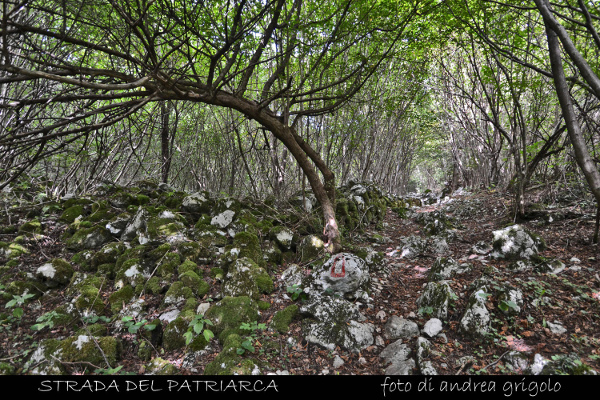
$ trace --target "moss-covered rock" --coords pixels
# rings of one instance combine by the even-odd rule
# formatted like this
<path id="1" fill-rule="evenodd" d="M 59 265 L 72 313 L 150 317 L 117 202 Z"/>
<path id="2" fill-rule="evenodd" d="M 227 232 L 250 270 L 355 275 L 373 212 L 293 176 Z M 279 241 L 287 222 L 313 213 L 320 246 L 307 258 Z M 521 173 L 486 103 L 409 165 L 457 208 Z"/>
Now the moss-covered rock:
<path id="1" fill-rule="evenodd" d="M 279 246 L 282 252 L 290 251 L 295 249 L 297 237 L 296 239 L 294 232 L 290 229 L 284 226 L 279 225 L 273 227 L 269 233 L 269 237 Z"/>
<path id="2" fill-rule="evenodd" d="M 246 232 L 238 232 L 234 237 L 233 242 L 233 246 L 239 249 L 239 257 L 241 258 L 246 257 L 252 260 L 259 265 L 264 263 L 262 251 L 259 240 L 257 235 L 252 233 Z"/>
<path id="3" fill-rule="evenodd" d="M 70 224 L 74 222 L 78 217 L 84 217 L 87 213 L 83 205 L 79 204 L 75 204 L 65 209 L 59 218 L 59 220 Z"/>
<path id="4" fill-rule="evenodd" d="M 447 281 L 434 281 L 427 284 L 421 296 L 417 300 L 416 302 L 419 307 L 420 313 L 430 315 L 443 320 L 447 319 L 448 308 L 450 303 L 454 296 L 454 295 Z"/>
<path id="5" fill-rule="evenodd" d="M 272 322 L 272 326 L 279 332 L 283 334 L 288 332 L 290 324 L 293 320 L 299 313 L 299 308 L 296 304 L 292 304 L 284 309 L 277 312 L 273 317 Z"/>
<path id="6" fill-rule="evenodd" d="M 181 316 L 178 316 L 165 327 L 163 335 L 163 346 L 166 351 L 170 351 L 180 349 L 186 346 L 186 340 L 184 336 L 188 329 L 189 325 L 191 319 L 182 318 Z"/>
<path id="7" fill-rule="evenodd" d="M 80 288 L 80 293 L 75 300 L 74 304 L 77 310 L 82 314 L 86 315 L 92 312 L 98 315 L 102 313 L 105 308 L 99 288 L 92 285 L 85 285 Z"/>
<path id="8" fill-rule="evenodd" d="M 249 296 L 240 296 L 238 297 L 225 297 L 217 303 L 211 306 L 205 314 L 205 318 L 209 319 L 214 325 L 212 330 L 217 338 L 222 342 L 233 332 L 240 335 L 245 332 L 240 329 L 240 325 L 245 322 L 248 323 L 259 320 L 258 306 Z"/>
<path id="9" fill-rule="evenodd" d="M 142 264 L 140 259 L 134 258 L 124 262 L 120 268 L 116 271 L 115 282 L 115 287 L 118 288 L 123 287 L 128 284 L 134 287 L 143 286 L 146 280 L 150 278 L 150 274 Z"/>
<path id="10" fill-rule="evenodd" d="M 20 257 L 22 255 L 29 254 L 29 250 L 25 247 L 17 243 L 12 243 L 0 242 L 0 255 L 11 259 L 15 259 Z"/>
<path id="11" fill-rule="evenodd" d="M 207 365 L 205 369 L 205 375 L 248 375 L 255 374 L 259 372 L 258 362 L 250 358 L 241 358 L 237 353 L 237 349 L 241 348 L 243 340 L 241 336 L 237 334 L 229 334 L 223 341 L 223 349 L 212 362 Z"/>
<path id="12" fill-rule="evenodd" d="M 153 359 L 150 363 L 146 364 L 145 369 L 145 373 L 152 375 L 174 375 L 178 373 L 178 369 L 172 364 L 166 360 L 159 357 Z"/>
<path id="13" fill-rule="evenodd" d="M 297 252 L 300 257 L 300 261 L 303 263 L 309 262 L 318 258 L 324 254 L 325 250 L 325 243 L 318 236 L 314 235 L 310 235 L 303 238 L 298 246 Z"/>
<path id="14" fill-rule="evenodd" d="M 113 240 L 112 236 L 106 228 L 99 226 L 94 226 L 90 228 L 83 228 L 74 233 L 72 237 L 67 240 L 66 245 L 68 249 L 78 251 L 85 249 L 96 249 Z"/>
<path id="15" fill-rule="evenodd" d="M 181 203 L 181 207 L 182 211 L 192 214 L 198 215 L 203 213 L 210 214 L 214 205 L 214 201 L 208 192 L 198 192 L 188 195 L 182 199 Z"/>
<path id="16" fill-rule="evenodd" d="M 544 240 L 539 236 L 525 229 L 519 225 L 513 225 L 503 229 L 493 232 L 493 240 L 492 244 L 493 250 L 490 256 L 497 259 L 515 260 L 524 259 L 528 260 L 538 257 L 538 252 L 544 250 L 546 247 Z"/>
<path id="17" fill-rule="evenodd" d="M 200 278 L 202 273 L 199 269 L 198 266 L 195 262 L 189 260 L 185 260 L 178 268 L 177 271 L 180 275 L 186 272 L 190 271 L 196 273 Z"/>
<path id="18" fill-rule="evenodd" d="M 31 234 L 41 234 L 43 230 L 43 226 L 39 220 L 33 220 L 25 223 L 20 226 L 17 233 L 26 235 Z"/>
<path id="19" fill-rule="evenodd" d="M 16 280 L 9 282 L 4 291 L 8 294 L 12 296 L 16 295 L 19 296 L 30 295 L 34 295 L 29 300 L 34 300 L 40 297 L 47 289 L 45 285 L 37 281 L 29 280 Z"/>
<path id="20" fill-rule="evenodd" d="M 262 247 L 263 256 L 263 260 L 267 263 L 278 265 L 281 263 L 282 257 L 282 253 L 278 246 L 273 242 L 269 240 L 265 240 Z"/>
<path id="21" fill-rule="evenodd" d="M 86 335 L 78 335 L 80 336 L 71 337 L 61 341 L 58 347 L 60 351 L 59 359 L 64 362 L 83 362 L 98 366 L 107 367 L 106 362 L 114 367 L 116 362 L 120 359 L 122 351 L 122 344 L 120 340 L 114 337 L 101 337 L 93 339 Z"/>
<path id="22" fill-rule="evenodd" d="M 229 267 L 223 287 L 223 293 L 227 296 L 239 296 L 246 295 L 258 301 L 262 293 L 271 293 L 274 289 L 274 285 L 272 280 L 268 273 L 249 258 L 241 258 Z"/>
<path id="23" fill-rule="evenodd" d="M 184 224 L 178 220 L 174 213 L 166 211 L 156 216 L 152 216 L 147 220 L 146 233 L 150 241 L 154 242 L 162 238 L 166 240 L 176 240 L 174 239 L 168 239 L 179 236 L 184 237 L 185 228 Z"/>
<path id="24" fill-rule="evenodd" d="M 164 305 L 175 305 L 180 303 L 184 303 L 188 298 L 194 297 L 194 293 L 192 289 L 188 287 L 181 281 L 176 281 L 170 286 L 165 295 L 163 301 Z"/>
<path id="25" fill-rule="evenodd" d="M 44 282 L 50 287 L 63 286 L 69 284 L 74 273 L 73 267 L 66 260 L 59 258 L 55 258 L 49 263 L 45 263 L 36 270 L 36 276 Z"/>
<path id="26" fill-rule="evenodd" d="M 126 248 L 122 243 L 118 242 L 112 242 L 105 245 L 99 250 L 95 252 L 91 253 L 91 258 L 89 258 L 89 266 L 91 267 L 90 271 L 93 271 L 97 269 L 99 265 L 104 264 L 116 264 L 118 257 L 125 252 Z"/>
<path id="27" fill-rule="evenodd" d="M 179 275 L 179 279 L 183 284 L 185 286 L 191 289 L 196 296 L 202 297 L 208 293 L 209 287 L 208 283 L 201 279 L 198 274 L 192 271 L 186 271 Z"/>
<path id="28" fill-rule="evenodd" d="M 109 296 L 109 302 L 112 313 L 117 313 L 122 310 L 123 307 L 131 301 L 135 294 L 133 287 L 130 285 L 125 285 L 120 289 L 116 291 Z"/>
<path id="29" fill-rule="evenodd" d="M 176 272 L 178 268 L 181 263 L 181 258 L 179 254 L 172 252 L 165 254 L 165 255 L 157 264 L 156 274 L 161 277 L 166 279 L 170 279 L 172 275 Z"/>
<path id="30" fill-rule="evenodd" d="M 223 269 L 218 267 L 212 267 L 209 276 L 217 281 L 221 281 L 224 279 L 225 275 L 225 273 Z"/>

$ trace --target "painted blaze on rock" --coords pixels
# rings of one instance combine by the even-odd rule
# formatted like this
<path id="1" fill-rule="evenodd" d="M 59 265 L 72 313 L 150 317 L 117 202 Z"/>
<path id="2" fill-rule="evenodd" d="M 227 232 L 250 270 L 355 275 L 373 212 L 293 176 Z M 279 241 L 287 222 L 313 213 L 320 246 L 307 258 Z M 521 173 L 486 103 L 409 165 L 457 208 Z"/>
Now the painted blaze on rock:
<path id="1" fill-rule="evenodd" d="M 323 266 L 316 277 L 316 283 L 320 285 L 324 291 L 330 290 L 337 293 L 347 296 L 356 297 L 357 292 L 367 290 L 370 279 L 369 273 L 365 261 L 353 254 L 349 253 L 340 253 L 331 257 Z"/>

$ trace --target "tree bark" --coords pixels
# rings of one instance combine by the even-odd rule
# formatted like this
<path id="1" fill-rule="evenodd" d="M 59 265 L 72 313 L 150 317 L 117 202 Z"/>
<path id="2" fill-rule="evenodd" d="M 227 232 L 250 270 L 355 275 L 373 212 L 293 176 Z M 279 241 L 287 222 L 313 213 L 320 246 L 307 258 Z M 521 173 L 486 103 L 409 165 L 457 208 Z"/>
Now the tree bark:
<path id="1" fill-rule="evenodd" d="M 320 157 L 297 133 L 294 128 L 285 124 L 271 111 L 252 101 L 240 98 L 233 94 L 222 91 L 218 91 L 210 96 L 194 95 L 186 100 L 196 99 L 205 103 L 226 107 L 237 110 L 249 118 L 255 120 L 274 135 L 289 151 L 305 174 L 313 192 L 322 209 L 322 213 L 324 221 L 324 227 L 323 236 L 327 239 L 326 248 L 332 254 L 342 251 L 341 238 L 335 214 L 335 176 Z M 323 174 L 323 183 L 317 171 L 313 166 L 311 160 Z"/>
<path id="2" fill-rule="evenodd" d="M 569 136 L 571 142 L 574 150 L 576 161 L 583 172 L 590 189 L 598 203 L 600 203 L 600 173 L 591 157 L 583 136 L 580 125 L 575 113 L 573 104 L 565 76 L 563 68 L 558 37 L 545 13 L 541 12 L 544 18 L 545 25 L 551 64 L 555 87 Z M 541 10 L 541 0 L 536 0 L 536 3 Z"/>

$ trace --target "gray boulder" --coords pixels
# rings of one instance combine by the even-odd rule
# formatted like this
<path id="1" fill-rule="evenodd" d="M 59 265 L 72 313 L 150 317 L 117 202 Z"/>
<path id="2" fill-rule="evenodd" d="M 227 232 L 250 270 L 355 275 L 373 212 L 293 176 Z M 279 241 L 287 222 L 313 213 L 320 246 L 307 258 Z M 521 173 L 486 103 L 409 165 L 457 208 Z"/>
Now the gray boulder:
<path id="1" fill-rule="evenodd" d="M 460 322 L 460 327 L 461 331 L 470 336 L 478 338 L 485 336 L 489 332 L 491 320 L 489 312 L 485 306 L 486 288 L 482 287 L 472 294 L 470 298 L 466 309 Z"/>
<path id="2" fill-rule="evenodd" d="M 123 231 L 121 235 L 121 240 L 127 242 L 131 241 L 137 236 L 141 236 L 140 244 L 144 244 L 146 242 L 142 239 L 146 236 L 146 231 L 147 223 L 149 216 L 145 209 L 140 206 L 138 210 L 134 216 L 129 222 Z"/>
<path id="3" fill-rule="evenodd" d="M 428 277 L 429 281 L 434 281 L 447 280 L 457 273 L 461 273 L 465 272 L 470 268 L 470 264 L 460 264 L 452 258 L 437 258 L 434 263 L 429 273 Z"/>
<path id="4" fill-rule="evenodd" d="M 418 326 L 415 322 L 396 316 L 391 316 L 385 326 L 385 337 L 392 340 L 399 339 L 410 339 L 419 336 L 419 330 Z"/>
<path id="5" fill-rule="evenodd" d="M 380 358 L 382 358 L 386 366 L 385 373 L 387 375 L 411 375 L 416 365 L 414 359 L 410 358 L 411 350 L 407 344 L 402 343 L 402 340 L 398 340 L 387 346 L 380 354 Z"/>
<path id="6" fill-rule="evenodd" d="M 539 251 L 545 250 L 545 243 L 542 238 L 528 231 L 519 225 L 515 225 L 499 230 L 493 232 L 493 242 L 492 244 L 493 250 L 490 257 L 497 259 L 516 260 L 524 259 L 528 260 L 538 255 Z"/>
<path id="7" fill-rule="evenodd" d="M 438 281 L 436 282 L 429 282 L 426 286 L 424 291 L 421 296 L 417 299 L 416 303 L 422 311 L 426 311 L 434 317 L 442 319 L 446 319 L 447 317 L 448 308 L 450 301 L 454 295 L 447 281 Z"/>
<path id="8" fill-rule="evenodd" d="M 368 298 L 368 293 L 370 289 L 370 277 L 368 269 L 364 260 L 354 254 L 348 253 L 340 253 L 333 256 L 320 268 L 315 270 L 305 283 L 309 293 L 321 293 L 325 292 L 333 294 L 337 294 L 349 299 Z"/>
<path id="9" fill-rule="evenodd" d="M 359 352 L 374 343 L 373 333 L 375 328 L 370 324 L 361 322 L 366 318 L 358 311 L 357 306 L 344 299 L 338 297 L 313 295 L 300 308 L 300 312 L 304 317 L 302 324 L 302 332 L 305 339 L 309 342 L 316 344 L 329 350 L 334 350 L 336 346 L 355 352 Z"/>

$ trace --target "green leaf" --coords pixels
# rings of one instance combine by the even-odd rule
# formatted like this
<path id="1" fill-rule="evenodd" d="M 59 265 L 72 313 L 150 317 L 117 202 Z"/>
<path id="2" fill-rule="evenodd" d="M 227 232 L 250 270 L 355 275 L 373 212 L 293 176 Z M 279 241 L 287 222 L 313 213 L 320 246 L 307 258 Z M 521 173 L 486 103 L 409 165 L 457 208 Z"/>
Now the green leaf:
<path id="1" fill-rule="evenodd" d="M 214 337 L 214 333 L 210 330 L 208 330 L 208 329 L 204 331 L 203 334 L 206 340 L 209 341 Z"/>
<path id="2" fill-rule="evenodd" d="M 193 327 L 193 329 L 196 334 L 200 334 L 202 331 L 204 327 L 204 324 L 202 323 L 196 323 Z"/>
<path id="3" fill-rule="evenodd" d="M 186 346 L 190 344 L 193 338 L 193 334 L 189 331 L 188 331 L 184 333 L 183 336 L 185 339 Z"/>

